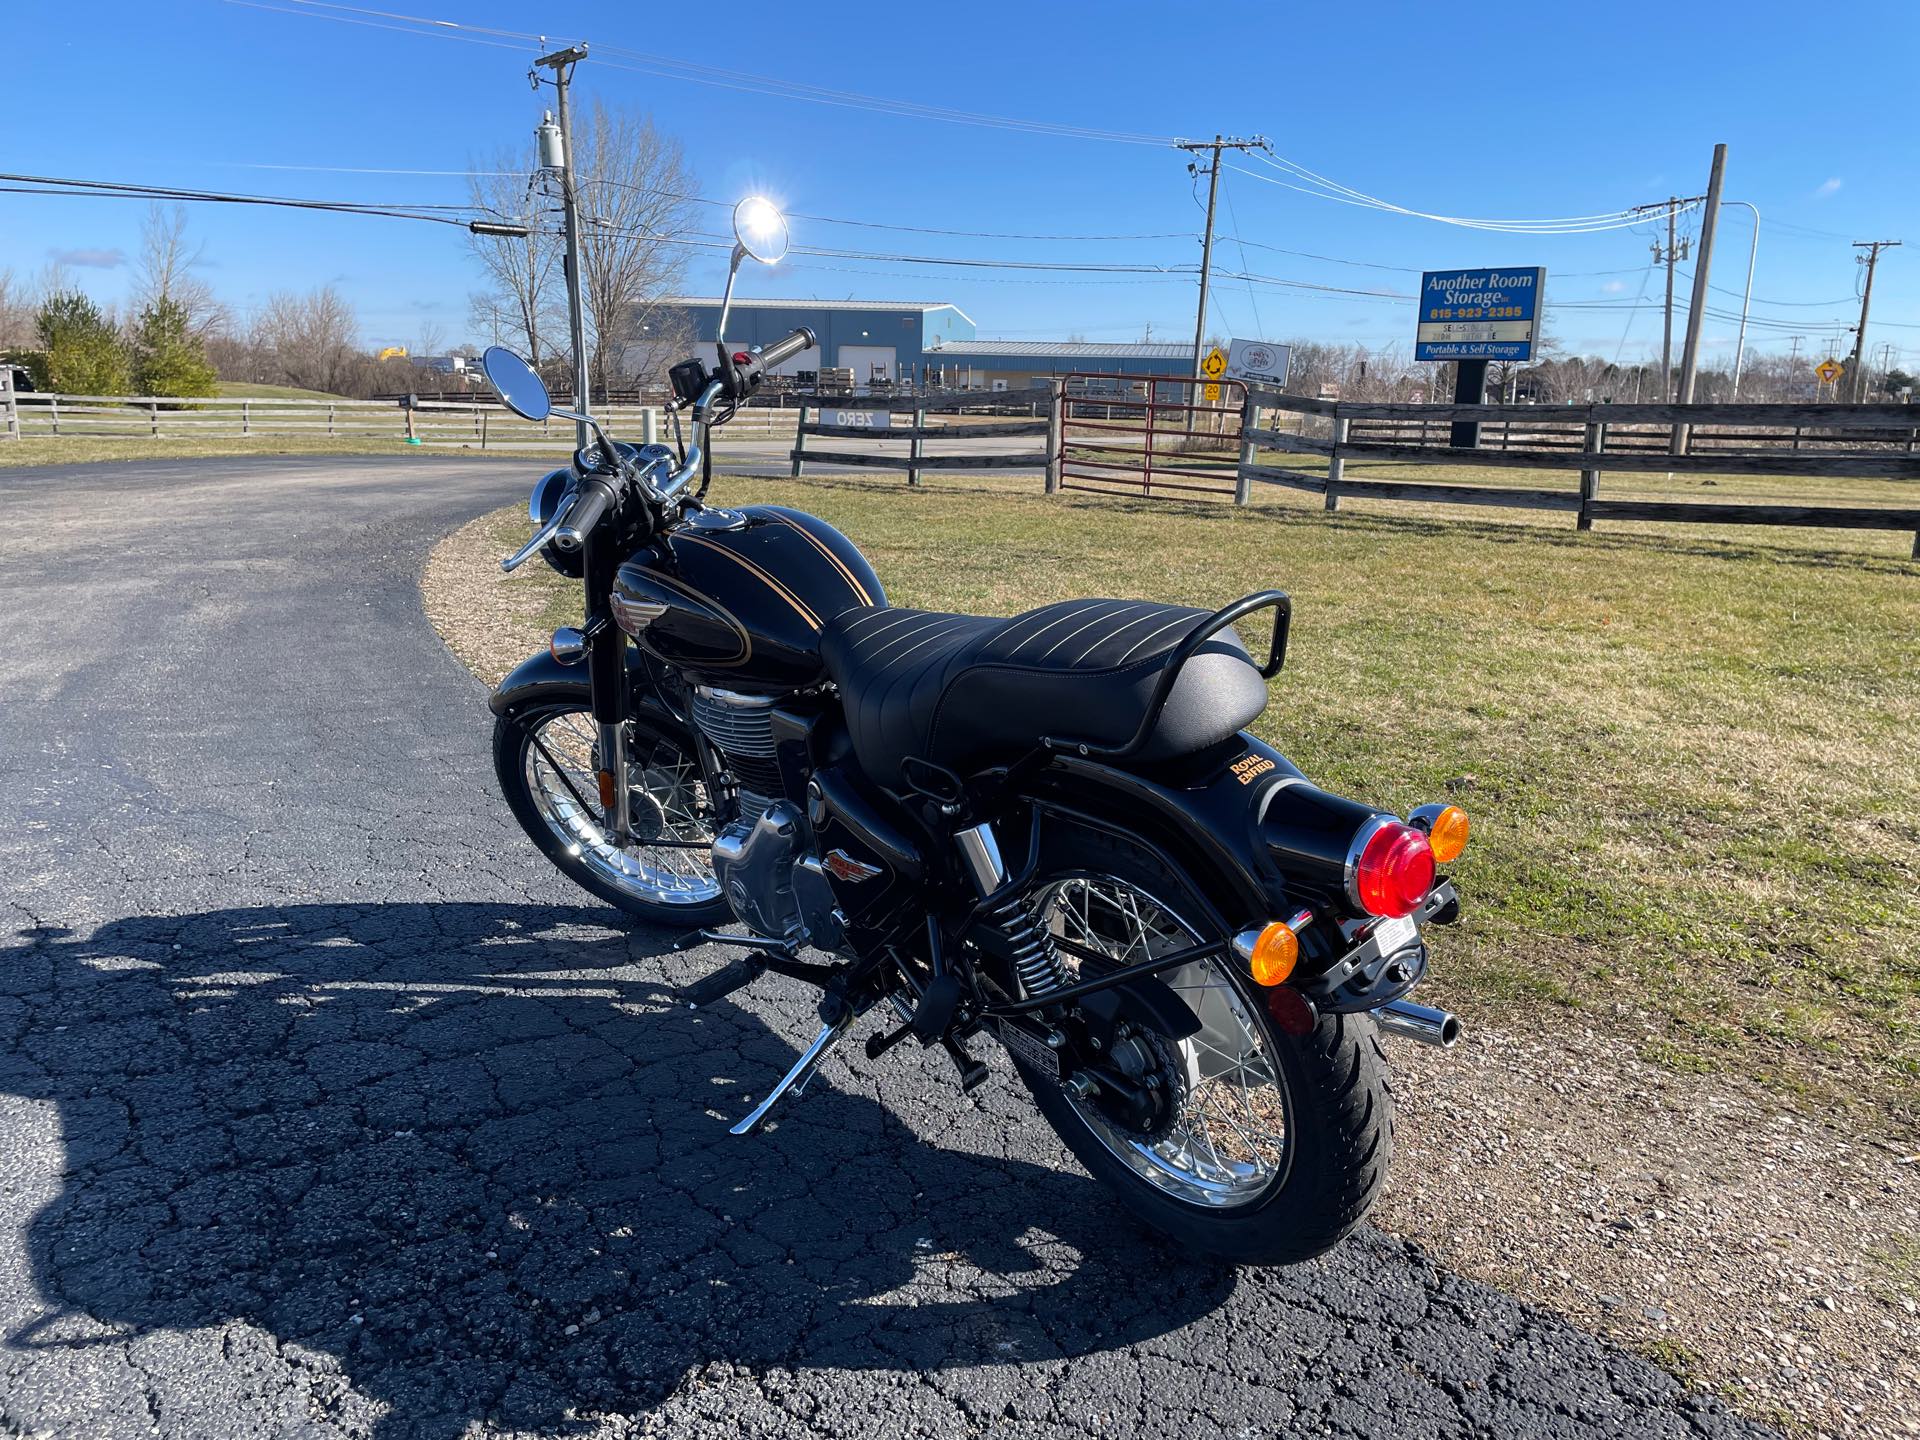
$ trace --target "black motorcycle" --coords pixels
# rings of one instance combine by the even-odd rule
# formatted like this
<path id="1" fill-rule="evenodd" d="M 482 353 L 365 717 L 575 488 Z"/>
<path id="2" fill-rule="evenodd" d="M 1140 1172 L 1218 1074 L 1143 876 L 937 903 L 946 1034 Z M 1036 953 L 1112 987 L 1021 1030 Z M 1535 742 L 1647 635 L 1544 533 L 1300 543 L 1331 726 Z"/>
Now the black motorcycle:
<path id="1" fill-rule="evenodd" d="M 585 620 L 507 676 L 493 696 L 497 776 L 518 820 L 550 860 L 589 891 L 637 917 L 743 953 L 682 993 L 689 1005 L 709 1005 L 771 970 L 819 988 L 819 1035 L 733 1133 L 750 1135 L 868 1011 L 886 1018 L 865 1044 L 872 1058 L 905 1041 L 944 1049 L 962 1091 L 989 1077 L 974 1045 L 983 1032 L 1003 1044 L 1041 1111 L 1085 1167 L 1146 1222 L 1195 1250 L 1245 1263 L 1297 1262 L 1329 1248 L 1357 1224 L 1384 1183 L 1394 1121 L 1379 1032 L 1450 1046 L 1456 1018 L 1405 1000 L 1429 963 L 1421 927 L 1457 918 L 1456 891 L 1436 870 L 1464 848 L 1468 821 L 1457 807 L 1427 804 L 1404 819 L 1315 787 L 1285 757 L 1247 733 L 1286 654 L 1291 607 L 1284 592 L 1261 590 L 1212 613 L 1148 600 L 1083 599 L 1004 618 L 898 609 L 854 544 L 820 519 L 780 506 L 709 507 L 712 436 L 777 368 L 817 344 L 805 328 L 773 345 L 688 359 L 670 371 L 674 426 L 690 415 L 691 443 L 634 445 L 612 441 L 588 415 L 554 409 L 533 369 L 498 347 L 482 363 L 505 404 L 525 418 L 575 420 L 594 438 L 533 489 L 534 536 L 502 566 L 511 571 L 536 554 L 585 586 Z M 741 202 L 719 335 L 742 260 L 776 261 L 786 248 L 786 222 L 763 199 Z M 1258 615 L 1272 626 L 1257 660 L 1233 627 Z"/>

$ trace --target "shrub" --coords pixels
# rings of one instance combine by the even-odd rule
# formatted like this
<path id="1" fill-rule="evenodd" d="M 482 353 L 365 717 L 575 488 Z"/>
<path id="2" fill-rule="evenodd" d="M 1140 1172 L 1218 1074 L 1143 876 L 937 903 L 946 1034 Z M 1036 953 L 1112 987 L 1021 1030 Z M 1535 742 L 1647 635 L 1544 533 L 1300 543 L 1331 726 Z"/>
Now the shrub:
<path id="1" fill-rule="evenodd" d="M 47 388 L 64 393 L 104 395 L 124 394 L 129 383 L 127 356 L 118 334 L 93 301 L 83 293 L 72 291 L 49 294 L 36 317 L 36 332 L 47 353 Z"/>
<path id="2" fill-rule="evenodd" d="M 203 344 L 189 333 L 189 318 L 184 306 L 163 295 L 142 310 L 133 337 L 135 392 L 142 395 L 194 397 L 212 396 L 218 393 L 216 372 L 207 359 Z"/>

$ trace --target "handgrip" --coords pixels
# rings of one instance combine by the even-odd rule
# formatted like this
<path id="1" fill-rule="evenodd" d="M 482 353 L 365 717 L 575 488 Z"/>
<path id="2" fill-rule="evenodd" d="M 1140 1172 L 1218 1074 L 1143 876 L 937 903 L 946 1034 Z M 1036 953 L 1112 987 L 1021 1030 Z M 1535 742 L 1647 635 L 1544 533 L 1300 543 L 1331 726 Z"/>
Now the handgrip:
<path id="1" fill-rule="evenodd" d="M 555 535 L 553 542 L 560 550 L 570 552 L 581 548 L 594 527 L 612 506 L 616 497 L 613 489 L 606 481 L 589 475 L 581 480 L 573 503 L 566 512 L 565 522 Z"/>
<path id="2" fill-rule="evenodd" d="M 763 349 L 757 357 L 762 367 L 767 370 L 782 363 L 819 344 L 813 329 L 801 327 L 782 339 Z"/>

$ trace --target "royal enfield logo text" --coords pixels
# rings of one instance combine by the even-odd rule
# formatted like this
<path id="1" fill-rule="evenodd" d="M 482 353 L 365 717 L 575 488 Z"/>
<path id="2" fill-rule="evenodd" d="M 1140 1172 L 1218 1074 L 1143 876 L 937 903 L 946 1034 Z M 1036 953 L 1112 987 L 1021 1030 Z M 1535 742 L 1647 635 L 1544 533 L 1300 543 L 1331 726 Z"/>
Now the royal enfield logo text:
<path id="1" fill-rule="evenodd" d="M 1275 768 L 1274 762 L 1270 759 L 1249 753 L 1231 764 L 1230 770 L 1242 785 L 1250 784 L 1258 776 Z"/>

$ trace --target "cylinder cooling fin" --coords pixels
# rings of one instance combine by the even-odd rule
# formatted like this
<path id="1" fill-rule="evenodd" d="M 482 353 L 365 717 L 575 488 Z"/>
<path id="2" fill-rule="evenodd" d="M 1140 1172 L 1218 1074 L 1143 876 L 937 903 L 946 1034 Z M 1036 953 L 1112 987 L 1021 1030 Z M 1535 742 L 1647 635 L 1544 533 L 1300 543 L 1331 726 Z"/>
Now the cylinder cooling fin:
<path id="1" fill-rule="evenodd" d="M 771 717 L 776 701 L 773 697 L 747 695 L 701 686 L 692 694 L 692 719 L 706 739 L 720 752 L 743 791 L 742 808 L 757 813 L 781 788 Z"/>

